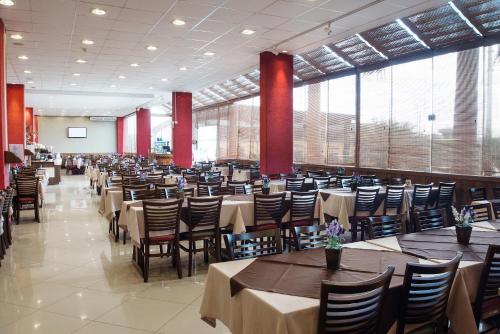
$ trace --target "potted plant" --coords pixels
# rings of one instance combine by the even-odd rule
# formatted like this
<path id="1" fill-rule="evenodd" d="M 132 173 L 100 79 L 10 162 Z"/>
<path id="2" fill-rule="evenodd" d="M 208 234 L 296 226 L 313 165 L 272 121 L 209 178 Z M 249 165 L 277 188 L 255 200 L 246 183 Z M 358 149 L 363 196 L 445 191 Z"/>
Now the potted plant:
<path id="1" fill-rule="evenodd" d="M 264 175 L 263 177 L 262 175 L 262 193 L 268 195 L 270 192 L 270 179 L 269 177 Z"/>
<path id="2" fill-rule="evenodd" d="M 325 251 L 327 267 L 329 269 L 335 270 L 339 268 L 340 263 L 341 259 L 342 248 L 343 236 L 345 232 L 344 228 L 338 222 L 336 218 L 327 226 L 326 231 L 327 240 L 326 242 Z"/>
<path id="3" fill-rule="evenodd" d="M 467 206 L 462 209 L 460 213 L 456 210 L 455 206 L 451 208 L 454 216 L 457 240 L 457 242 L 461 244 L 467 245 L 469 244 L 472 230 L 472 225 L 471 225 L 474 221 L 475 213 L 472 207 L 467 207 Z"/>
<path id="4" fill-rule="evenodd" d="M 177 196 L 179 199 L 183 199 L 184 197 L 184 190 L 187 185 L 187 182 L 185 178 L 181 177 L 177 177 L 176 181 L 177 189 Z"/>

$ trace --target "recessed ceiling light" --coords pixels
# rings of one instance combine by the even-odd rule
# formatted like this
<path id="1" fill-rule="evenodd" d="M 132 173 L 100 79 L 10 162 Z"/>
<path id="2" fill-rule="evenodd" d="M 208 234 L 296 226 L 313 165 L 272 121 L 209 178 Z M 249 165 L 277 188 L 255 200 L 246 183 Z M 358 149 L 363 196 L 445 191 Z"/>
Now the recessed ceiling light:
<path id="1" fill-rule="evenodd" d="M 184 71 L 188 70 L 187 69 L 187 67 L 183 66 L 179 68 L 179 70 Z"/>
<path id="2" fill-rule="evenodd" d="M 215 54 L 216 53 L 211 51 L 207 51 L 203 54 L 206 56 L 214 56 Z"/>
<path id="3" fill-rule="evenodd" d="M 151 86 L 147 89 L 153 90 L 151 89 L 153 89 L 155 88 Z"/>
<path id="4" fill-rule="evenodd" d="M 117 78 L 122 79 L 126 79 L 126 76 L 122 75 L 118 75 L 120 76 Z"/>
<path id="5" fill-rule="evenodd" d="M 139 67 L 139 64 L 135 63 L 131 63 L 130 66 L 133 67 Z"/>
<path id="6" fill-rule="evenodd" d="M 242 34 L 247 35 L 251 35 L 255 33 L 255 31 L 250 29 L 243 29 L 245 30 L 241 31 Z"/>
<path id="7" fill-rule="evenodd" d="M 98 16 L 102 16 L 106 14 L 106 11 L 103 9 L 99 8 L 95 8 L 91 10 L 91 13 Z"/>
<path id="8" fill-rule="evenodd" d="M 24 55 L 20 55 L 19 54 L 18 59 L 23 60 L 28 60 L 29 59 L 28 56 Z"/>
<path id="9" fill-rule="evenodd" d="M 77 59 L 76 62 L 82 64 L 86 63 L 87 61 L 83 59 Z"/>
<path id="10" fill-rule="evenodd" d="M 78 73 L 73 73 L 73 76 L 78 77 L 81 75 Z"/>
<path id="11" fill-rule="evenodd" d="M 162 82 L 166 82 L 169 80 L 166 78 L 162 78 L 161 80 Z"/>
<path id="12" fill-rule="evenodd" d="M 70 86 L 77 86 L 77 83 L 71 83 Z"/>
<path id="13" fill-rule="evenodd" d="M 112 88 L 116 88 L 116 85 L 112 84 L 114 85 L 109 86 Z"/>
<path id="14" fill-rule="evenodd" d="M 284 54 L 288 53 L 288 50 L 282 50 L 281 53 L 285 53 Z"/>
<path id="15" fill-rule="evenodd" d="M 94 41 L 93 40 L 85 39 L 83 41 L 82 39 L 82 44 L 87 45 L 93 45 L 94 43 Z"/>
<path id="16" fill-rule="evenodd" d="M 15 3 L 11 0 L 0 0 L 0 5 L 9 6 L 13 6 Z"/>
<path id="17" fill-rule="evenodd" d="M 148 49 L 146 50 L 152 51 L 156 51 L 158 48 L 157 47 L 153 45 L 150 45 L 146 47 Z"/>
<path id="18" fill-rule="evenodd" d="M 33 72 L 29 70 L 27 70 L 22 71 L 26 74 L 30 74 Z"/>
<path id="19" fill-rule="evenodd" d="M 30 81 L 32 80 L 26 82 L 29 84 L 34 84 L 34 81 Z"/>
<path id="20" fill-rule="evenodd" d="M 19 40 L 23 39 L 23 36 L 20 34 L 14 34 L 10 35 L 11 40 L 12 39 Z"/>
<path id="21" fill-rule="evenodd" d="M 183 20 L 179 19 L 174 19 L 176 20 L 172 21 L 172 24 L 179 26 L 185 25 L 187 23 Z"/>

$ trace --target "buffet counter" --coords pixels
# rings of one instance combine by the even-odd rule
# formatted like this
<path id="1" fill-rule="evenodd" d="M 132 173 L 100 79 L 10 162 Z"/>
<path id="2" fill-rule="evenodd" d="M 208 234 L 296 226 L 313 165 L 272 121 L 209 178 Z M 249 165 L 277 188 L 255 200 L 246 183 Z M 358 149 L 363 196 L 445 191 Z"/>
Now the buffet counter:
<path id="1" fill-rule="evenodd" d="M 47 176 L 48 180 L 48 184 L 51 185 L 59 184 L 61 180 L 61 162 L 59 158 L 59 161 L 49 160 L 32 160 L 31 163 L 32 166 L 37 168 L 41 168 L 45 170 L 46 171 L 45 175 Z"/>

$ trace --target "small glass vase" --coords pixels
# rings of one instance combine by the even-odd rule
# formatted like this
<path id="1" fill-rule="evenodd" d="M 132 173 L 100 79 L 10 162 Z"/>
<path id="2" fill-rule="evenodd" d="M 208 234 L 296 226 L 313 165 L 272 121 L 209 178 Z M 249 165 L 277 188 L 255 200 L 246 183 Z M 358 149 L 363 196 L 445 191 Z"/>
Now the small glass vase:
<path id="1" fill-rule="evenodd" d="M 470 226 L 457 226 L 456 224 L 455 229 L 456 227 L 456 232 L 457 242 L 464 245 L 468 245 L 470 242 L 472 227 Z"/>
<path id="2" fill-rule="evenodd" d="M 342 248 L 334 249 L 336 248 L 325 248 L 325 252 L 327 268 L 331 270 L 336 270 L 338 269 L 340 265 L 342 252 Z"/>
<path id="3" fill-rule="evenodd" d="M 177 194 L 177 198 L 180 199 L 184 199 L 184 191 L 178 191 Z"/>
<path id="4" fill-rule="evenodd" d="M 266 195 L 269 195 L 270 193 L 270 188 L 268 187 L 264 188 L 262 188 L 262 193 Z"/>

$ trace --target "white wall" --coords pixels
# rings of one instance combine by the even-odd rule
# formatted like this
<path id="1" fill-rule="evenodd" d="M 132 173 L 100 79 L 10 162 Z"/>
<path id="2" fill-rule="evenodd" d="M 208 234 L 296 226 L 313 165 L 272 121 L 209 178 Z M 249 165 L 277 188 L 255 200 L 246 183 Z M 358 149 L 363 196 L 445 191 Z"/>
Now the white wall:
<path id="1" fill-rule="evenodd" d="M 64 117 L 38 116 L 39 124 L 38 129 L 39 139 L 39 143 L 48 146 L 53 146 L 55 152 L 62 153 L 107 153 L 116 152 L 116 122 L 102 122 L 90 121 L 88 117 Z M 87 127 L 87 138 L 67 138 L 67 127 Z"/>

